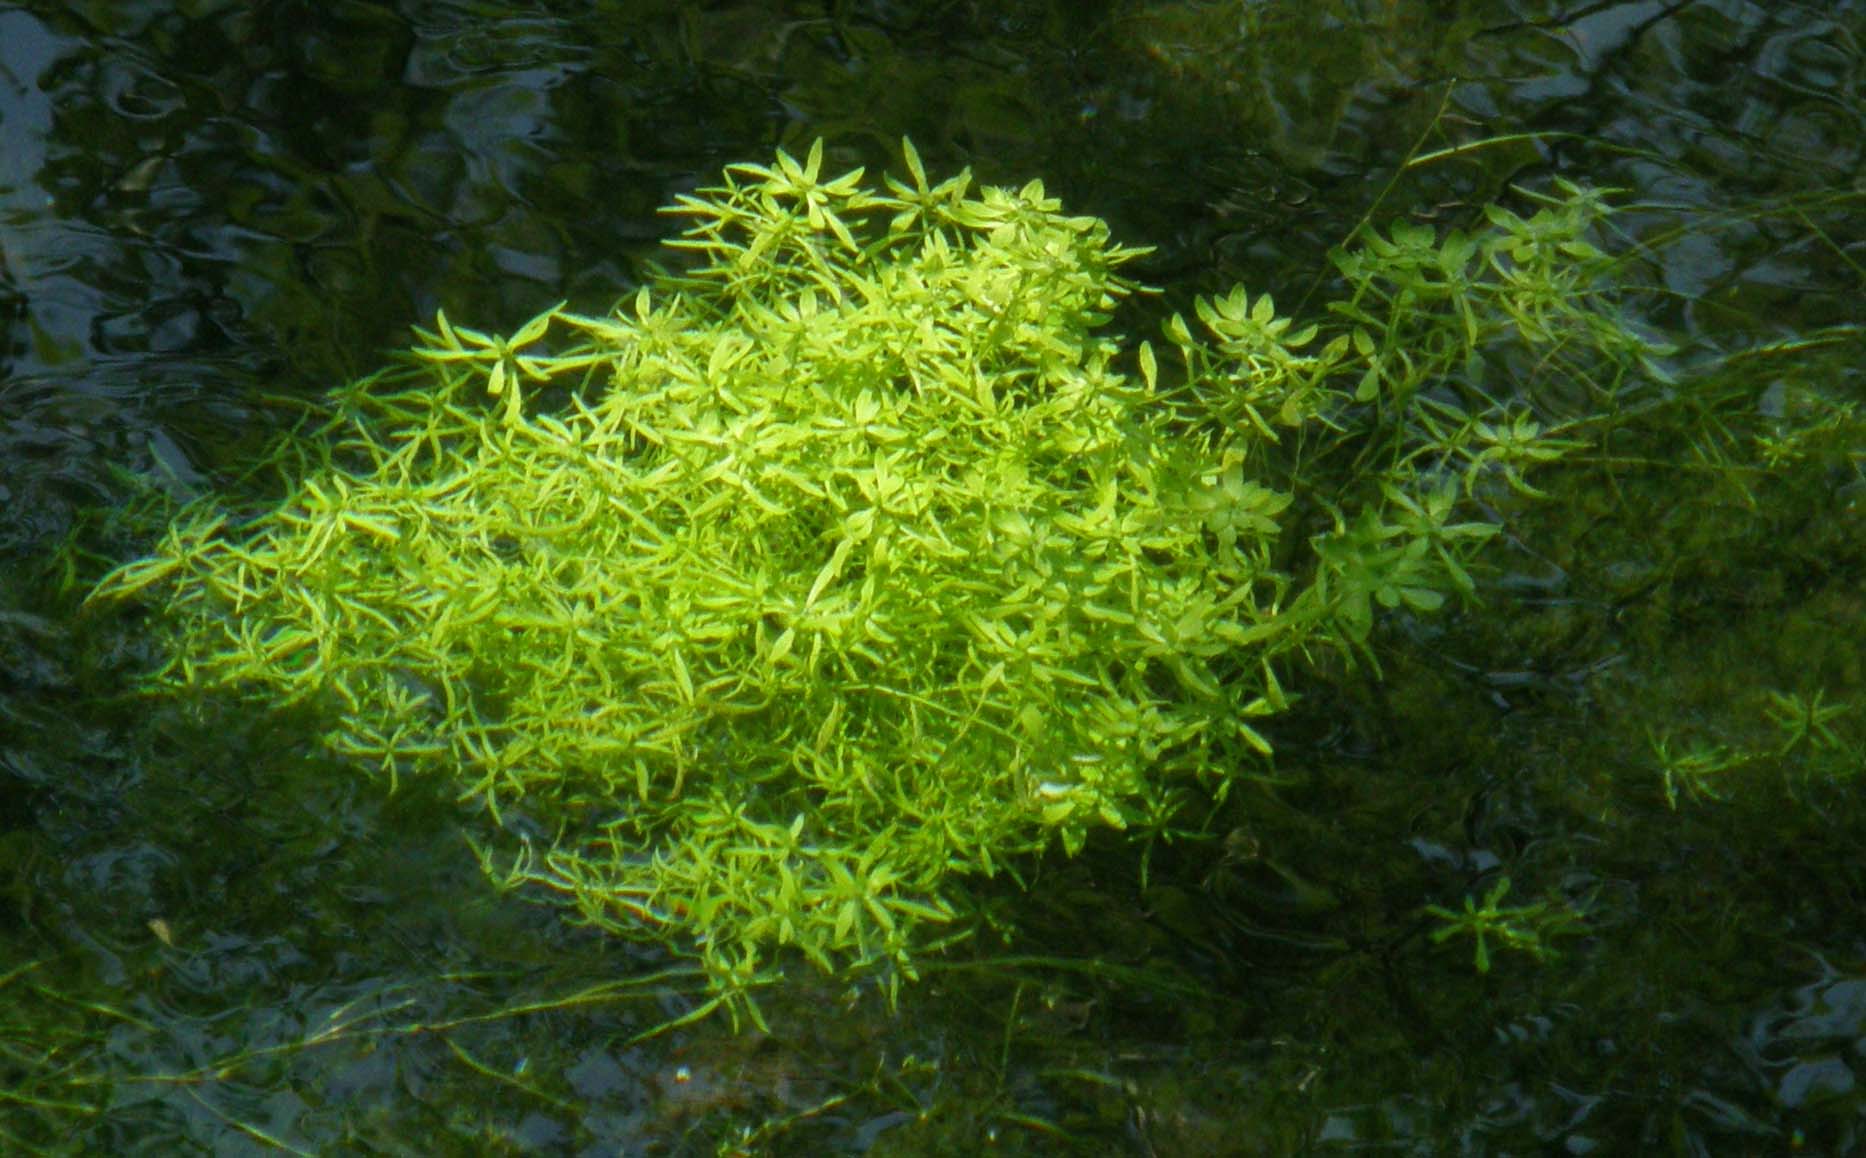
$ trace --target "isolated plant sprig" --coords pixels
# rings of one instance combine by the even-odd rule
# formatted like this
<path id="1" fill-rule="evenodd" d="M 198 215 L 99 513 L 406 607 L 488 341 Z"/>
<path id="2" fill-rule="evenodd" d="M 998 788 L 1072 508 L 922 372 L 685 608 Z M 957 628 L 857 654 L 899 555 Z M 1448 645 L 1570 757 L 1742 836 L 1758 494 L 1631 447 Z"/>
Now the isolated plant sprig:
<path id="1" fill-rule="evenodd" d="M 1439 945 L 1456 936 L 1470 936 L 1473 944 L 1473 964 L 1478 973 L 1489 973 L 1495 950 L 1511 949 L 1527 953 L 1544 961 L 1554 952 L 1550 942 L 1555 935 L 1575 932 L 1581 918 L 1566 906 L 1540 902 L 1527 905 L 1505 906 L 1500 904 L 1513 885 L 1509 877 L 1500 877 L 1484 896 L 1481 904 L 1467 893 L 1460 911 L 1429 904 L 1424 911 L 1442 923 L 1430 935 L 1431 942 Z"/>
<path id="2" fill-rule="evenodd" d="M 1114 245 L 1099 218 L 1065 216 L 1039 183 L 973 192 L 966 173 L 932 186 L 908 144 L 910 181 L 866 189 L 860 171 L 825 179 L 820 141 L 804 160 L 729 167 L 721 185 L 678 200 L 691 267 L 659 277 L 603 317 L 553 307 L 503 339 L 435 318 L 404 365 L 345 387 L 326 431 L 280 449 L 281 462 L 308 461 L 283 502 L 236 529 L 208 502 L 181 517 L 153 556 L 117 570 L 96 597 L 160 593 L 177 639 L 160 687 L 217 686 L 318 708 L 330 722 L 327 745 L 384 775 L 445 774 L 499 825 L 479 851 L 495 881 L 556 892 L 589 924 L 697 954 L 720 991 L 747 995 L 791 951 L 830 971 L 881 969 L 891 987 L 914 975 L 914 957 L 964 934 L 962 879 L 1011 871 L 1053 846 L 1074 854 L 1098 831 L 1146 842 L 1202 833 L 1189 804 L 1220 799 L 1272 753 L 1260 723 L 1289 703 L 1276 666 L 1309 646 L 1364 646 L 1378 609 L 1429 610 L 1475 589 L 1465 566 L 1494 527 L 1457 517 L 1462 496 L 1549 457 L 1541 429 L 1433 384 L 1482 344 L 1554 331 L 1497 318 L 1496 284 L 1475 273 L 1439 296 L 1379 288 L 1425 248 L 1415 231 L 1371 247 L 1345 328 L 1298 327 L 1240 289 L 1167 324 L 1176 369 L 1141 344 L 1137 379 L 1116 368 L 1125 351 L 1101 329 L 1132 285 L 1117 271 L 1141 251 Z M 1295 570 L 1272 565 L 1298 487 L 1340 514 Z M 1289 434 L 1355 448 L 1345 477 L 1292 473 L 1273 452 Z M 1398 344 L 1424 301 L 1454 333 L 1411 354 Z M 1433 260 L 1442 272 L 1501 242 L 1456 239 Z M 1539 268 L 1534 236 L 1492 272 Z"/>

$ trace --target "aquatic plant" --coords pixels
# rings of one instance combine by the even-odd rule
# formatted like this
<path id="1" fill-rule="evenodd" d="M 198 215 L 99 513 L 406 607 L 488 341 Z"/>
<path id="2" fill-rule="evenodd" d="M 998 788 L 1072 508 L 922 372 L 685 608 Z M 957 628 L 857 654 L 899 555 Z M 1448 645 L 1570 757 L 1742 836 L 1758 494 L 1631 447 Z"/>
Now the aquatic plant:
<path id="1" fill-rule="evenodd" d="M 1540 901 L 1528 905 L 1502 906 L 1501 902 L 1513 886 L 1509 877 L 1503 875 L 1484 896 L 1481 907 L 1473 896 L 1466 894 L 1461 912 L 1435 905 L 1426 905 L 1424 912 L 1442 922 L 1429 938 L 1433 944 L 1441 944 L 1455 936 L 1469 935 L 1473 942 L 1473 966 L 1481 974 L 1491 970 L 1493 949 L 1516 949 L 1544 961 L 1554 952 L 1548 940 L 1558 934 L 1575 932 L 1580 918 L 1566 903 Z"/>
<path id="2" fill-rule="evenodd" d="M 1750 758 L 1744 753 L 1734 753 L 1724 746 L 1697 741 L 1689 747 L 1674 752 L 1669 737 L 1648 731 L 1648 742 L 1662 778 L 1667 805 L 1675 811 L 1680 796 L 1721 801 L 1728 798 L 1715 784 L 1726 773 L 1743 766 Z"/>
<path id="3" fill-rule="evenodd" d="M 1819 749 L 1834 749 L 1841 747 L 1841 741 L 1829 727 L 1829 723 L 1849 710 L 1850 705 L 1844 703 L 1824 704 L 1825 690 L 1817 688 L 1812 697 L 1774 691 L 1767 692 L 1769 702 L 1768 715 L 1784 737 L 1778 754 L 1788 754 L 1802 744 Z"/>
<path id="4" fill-rule="evenodd" d="M 1530 220 L 1497 212 L 1486 235 L 1371 232 L 1336 256 L 1351 291 L 1328 323 L 1299 326 L 1241 288 L 1166 321 L 1166 358 L 1148 341 L 1128 350 L 1104 328 L 1133 285 L 1118 270 L 1142 251 L 1113 244 L 1102 220 L 1066 215 L 1040 184 L 972 191 L 969 173 L 932 185 L 909 144 L 906 179 L 867 189 L 860 171 L 824 178 L 820 141 L 805 159 L 729 166 L 720 185 L 679 199 L 685 267 L 663 272 L 603 317 L 553 307 L 504 337 L 435 320 L 406 362 L 340 389 L 324 429 L 282 444 L 269 464 L 293 481 L 284 499 L 243 519 L 205 499 L 175 521 L 155 554 L 117 569 L 92 598 L 160 595 L 175 646 L 155 688 L 228 688 L 329 720 L 326 744 L 385 776 L 447 775 L 496 822 L 478 853 L 496 882 L 552 890 L 591 925 L 696 954 L 733 1007 L 790 950 L 832 972 L 880 971 L 891 995 L 919 955 L 969 932 L 963 879 L 1012 873 L 1053 847 L 1074 855 L 1098 832 L 1152 843 L 1201 835 L 1233 784 L 1270 769 L 1262 721 L 1289 703 L 1278 668 L 1321 647 L 1365 655 L 1378 612 L 1433 609 L 1476 588 L 1467 568 L 1496 525 L 1461 515 L 1473 494 L 1531 491 L 1525 475 L 1571 445 L 1530 413 L 1526 383 L 1584 395 L 1598 367 L 1650 362 L 1650 353 L 1587 288 L 1598 197 L 1567 186 Z M 1484 359 L 1528 367 L 1505 393 Z"/>

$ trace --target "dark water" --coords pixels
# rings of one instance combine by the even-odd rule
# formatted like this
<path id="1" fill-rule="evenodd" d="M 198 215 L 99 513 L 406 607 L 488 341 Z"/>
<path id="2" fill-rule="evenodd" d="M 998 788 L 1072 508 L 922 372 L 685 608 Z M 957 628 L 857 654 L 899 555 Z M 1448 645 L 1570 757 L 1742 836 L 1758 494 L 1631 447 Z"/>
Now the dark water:
<path id="1" fill-rule="evenodd" d="M 890 1014 L 878 998 L 806 975 L 766 998 L 773 1034 L 737 1034 L 719 1018 L 640 1044 L 633 1035 L 693 1007 L 698 987 L 676 962 L 566 927 L 556 914 L 487 889 L 443 786 L 383 787 L 317 753 L 314 722 L 136 697 L 128 677 L 154 659 L 137 622 L 76 614 L 82 583 L 145 545 L 125 512 L 138 475 L 180 496 L 227 485 L 304 399 L 374 367 L 438 306 L 482 329 L 508 328 L 559 299 L 598 313 L 635 284 L 668 224 L 653 211 L 735 162 L 827 138 L 833 166 L 889 169 L 905 133 L 937 175 L 968 164 L 988 183 L 1042 178 L 1072 211 L 1108 217 L 1121 241 L 1158 247 L 1138 271 L 1173 303 L 1241 281 L 1296 303 L 1362 215 L 1468 225 L 1474 205 L 1554 175 L 1623 189 L 1622 243 L 1645 242 L 1646 320 L 1701 362 L 1775 342 L 1807 345 L 1729 363 L 1753 410 L 1805 379 L 1833 398 L 1861 397 L 1866 6 L 1734 3 L 683 3 L 97 3 L 0 5 L 0 1126 L 0 1151 L 26 1153 L 706 1153 L 740 1140 L 754 1153 L 1843 1153 L 1866 1144 L 1857 1072 L 1866 1044 L 1866 865 L 1854 850 L 1862 812 L 1845 773 L 1866 707 L 1834 720 L 1842 744 L 1791 750 L 1820 773 L 1667 804 L 1647 737 L 1749 710 L 1761 687 L 1862 699 L 1862 445 L 1738 495 L 1688 469 L 1628 473 L 1620 514 L 1577 498 L 1542 518 L 1546 542 L 1588 545 L 1552 560 L 1526 538 L 1496 618 L 1401 635 L 1384 682 L 1323 679 L 1274 739 L 1303 784 L 1250 805 L 1252 856 L 1163 854 L 1146 886 L 1118 856 L 1045 866 L 1004 903 L 1020 936 L 954 955 Z M 1585 899 L 1589 926 L 1549 964 L 1510 954 L 1479 975 L 1463 943 L 1431 945 L 1419 909 L 1483 893 L 1500 870 L 1528 895 Z"/>

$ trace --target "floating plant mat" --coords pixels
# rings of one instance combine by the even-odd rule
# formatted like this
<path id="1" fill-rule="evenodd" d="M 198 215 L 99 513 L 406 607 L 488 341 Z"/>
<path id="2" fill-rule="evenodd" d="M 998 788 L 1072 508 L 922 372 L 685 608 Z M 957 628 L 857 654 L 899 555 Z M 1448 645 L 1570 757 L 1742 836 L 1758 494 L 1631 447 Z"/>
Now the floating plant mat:
<path id="1" fill-rule="evenodd" d="M 973 929 L 964 886 L 1105 833 L 1145 853 L 1162 839 L 1202 839 L 1233 784 L 1274 772 L 1262 722 L 1289 702 L 1277 672 L 1321 648 L 1363 655 L 1377 609 L 1431 610 L 1474 589 L 1467 565 L 1497 527 L 1469 499 L 1531 493 L 1524 472 L 1563 455 L 1596 407 L 1663 376 L 1602 285 L 1613 262 L 1587 239 L 1605 209 L 1598 195 L 1562 185 L 1529 220 L 1497 209 L 1482 234 L 1366 230 L 1335 258 L 1351 292 L 1319 323 L 1299 326 L 1241 288 L 1167 321 L 1163 344 L 1124 345 L 1105 325 L 1133 285 L 1117 271 L 1140 251 L 1113 244 L 1102 220 L 1065 214 L 1040 184 L 973 190 L 967 174 L 931 185 L 909 144 L 904 181 L 821 176 L 821 142 L 804 159 L 728 167 L 722 185 L 679 200 L 687 260 L 599 318 L 553 308 L 503 338 L 436 320 L 405 363 L 341 389 L 326 427 L 282 444 L 268 464 L 291 481 L 285 500 L 241 521 L 208 498 L 179 515 L 155 554 L 115 571 L 93 598 L 159 598 L 175 645 L 157 688 L 214 687 L 321 713 L 331 749 L 398 779 L 444 775 L 488 814 L 479 855 L 496 882 L 554 891 L 588 924 L 697 955 L 734 1010 L 792 953 L 833 972 L 876 972 L 892 992 L 922 956 Z"/>

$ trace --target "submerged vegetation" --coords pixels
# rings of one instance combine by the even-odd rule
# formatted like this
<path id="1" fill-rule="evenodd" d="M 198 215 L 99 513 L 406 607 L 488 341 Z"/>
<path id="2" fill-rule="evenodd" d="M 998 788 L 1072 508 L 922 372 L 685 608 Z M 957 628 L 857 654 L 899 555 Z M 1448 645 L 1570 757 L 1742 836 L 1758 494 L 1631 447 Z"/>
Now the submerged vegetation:
<path id="1" fill-rule="evenodd" d="M 0 231 L 0 1152 L 17 1153 L 1851 1153 L 1866 1151 L 1866 271 L 1858 10 L 1707 4 L 16 5 L 2 15 L 9 223 Z M 752 285 L 747 222 L 653 212 L 696 187 L 869 166 L 849 193 L 920 196 L 894 142 L 910 134 L 925 158 L 927 194 L 962 168 L 1157 248 L 1103 271 L 1117 283 L 1082 335 L 1111 348 L 1114 420 L 1192 463 L 1232 437 L 1245 457 L 1195 480 L 1204 548 L 1263 552 L 1258 610 L 1329 609 L 1281 637 L 1196 657 L 1248 706 L 1265 661 L 1283 694 L 1211 773 L 1169 747 L 1141 775 L 1181 791 L 1157 830 L 1062 799 L 1038 777 L 994 860 L 944 865 L 931 889 L 896 882 L 906 961 L 863 902 L 805 910 L 829 969 L 778 932 L 711 963 L 692 888 L 729 892 L 713 929 L 751 929 L 742 901 L 799 923 L 775 889 L 673 881 L 665 904 L 613 884 L 648 885 L 655 853 L 693 846 L 677 778 L 650 750 L 613 793 L 581 767 L 487 751 L 590 754 L 582 721 L 562 744 L 525 712 L 565 691 L 605 693 L 572 662 L 656 643 L 581 599 L 597 588 L 663 592 L 691 561 L 643 557 L 643 583 L 570 558 L 612 542 L 577 523 L 630 469 L 723 467 L 723 452 L 597 434 L 581 408 L 604 412 L 620 351 L 586 326 L 641 323 L 634 294 L 696 331 L 660 356 L 703 359 L 740 300 L 782 311 L 814 286 L 820 334 L 843 334 L 854 272 L 927 267 L 894 218 L 826 192 L 792 234 L 839 273 Z M 752 755 L 756 783 L 713 758 L 805 711 L 711 717 L 677 703 L 679 674 L 614 659 L 604 670 L 662 681 L 654 725 L 697 719 L 682 788 L 787 837 L 799 814 L 801 856 L 780 862 L 818 897 L 822 849 L 874 830 L 832 815 L 794 763 L 814 729 Z M 452 668 L 393 649 L 399 688 L 416 702 L 400 739 L 365 671 L 282 686 L 212 660 L 235 630 L 328 636 L 338 660 L 387 642 L 442 640 Z M 502 563 L 495 615 L 584 621 L 397 632 L 324 592 L 385 613 L 425 597 L 382 530 L 433 548 L 434 575 Z M 788 517 L 737 507 L 776 593 L 802 603 L 841 541 L 839 516 L 767 535 Z M 80 602 L 191 519 L 224 520 L 199 551 L 128 598 Z M 430 488 L 448 464 L 546 483 L 543 507 L 491 509 Z M 1243 392 L 1346 338 L 1300 423 Z M 293 519 L 347 513 L 306 574 L 284 575 Z M 433 416 L 408 480 L 422 511 L 383 493 L 375 470 Z M 539 443 L 551 421 L 605 445 L 600 489 L 570 450 Z M 1252 321 L 1305 345 L 1227 350 L 1210 326 Z M 750 667 L 725 643 L 680 650 L 691 680 Z M 706 500 L 697 480 L 647 516 L 672 539 Z M 935 640 L 865 645 L 904 666 L 868 682 L 899 689 Z M 852 755 L 883 750 L 884 710 L 829 733 Z M 1179 675 L 1151 663 L 1144 692 L 1176 711 L 1199 706 Z M 928 323 L 969 349 L 980 311 L 969 298 Z M 880 572 L 859 544 L 814 610 Z M 955 265 L 976 266 L 992 232 L 947 222 Z M 1418 514 L 1460 531 L 1407 566 Z M 763 436 L 800 416 L 755 421 L 696 391 L 704 411 Z M 905 571 L 1005 583 L 1011 570 L 938 562 Z M 816 676 L 858 701 L 829 637 Z M 803 491 L 739 474 L 801 514 Z M 1174 578 L 1166 552 L 1144 551 L 1142 577 Z M 641 862 L 613 868 L 606 823 Z"/>
<path id="2" fill-rule="evenodd" d="M 1239 288 L 1167 318 L 1162 341 L 1125 345 L 1106 325 L 1137 287 L 1118 272 L 1133 257 L 1096 218 L 1066 216 L 1040 185 L 973 190 L 968 173 L 932 185 L 909 144 L 906 177 L 874 190 L 857 173 L 823 176 L 820 142 L 805 159 L 730 166 L 722 183 L 676 204 L 686 260 L 601 318 L 553 308 L 504 338 L 436 319 L 406 363 L 344 388 L 325 427 L 279 445 L 267 464 L 290 488 L 283 502 L 246 512 L 204 499 L 177 518 L 156 554 L 116 570 L 94 599 L 159 598 L 174 641 L 156 689 L 223 688 L 326 718 L 328 748 L 384 776 L 446 776 L 488 815 L 480 858 L 496 882 L 554 892 L 586 923 L 698 956 L 720 1005 L 761 1018 L 751 996 L 794 953 L 839 976 L 878 976 L 892 996 L 925 956 L 976 929 L 967 880 L 1024 873 L 1048 851 L 1125 839 L 1144 864 L 1162 842 L 1208 841 L 1235 786 L 1278 779 L 1265 724 L 1336 658 L 1378 670 L 1377 619 L 1477 597 L 1484 549 L 1539 490 L 1534 474 L 1565 458 L 1598 473 L 1653 412 L 1697 402 L 1624 312 L 1602 236 L 1606 196 L 1561 182 L 1526 216 L 1493 206 L 1479 232 L 1367 228 L 1334 257 L 1348 292 L 1308 323 Z M 1531 925 L 1571 923 L 1574 913 L 1496 908 L 1502 884 L 1434 938 L 1470 929 L 1487 970 L 1486 933 L 1542 954 Z M 1789 747 L 1835 744 L 1833 705 L 1777 702 Z M 1654 737 L 1669 795 L 1704 791 L 1715 760 Z"/>

